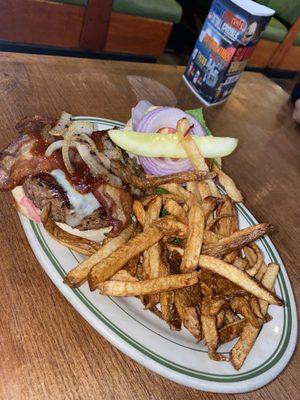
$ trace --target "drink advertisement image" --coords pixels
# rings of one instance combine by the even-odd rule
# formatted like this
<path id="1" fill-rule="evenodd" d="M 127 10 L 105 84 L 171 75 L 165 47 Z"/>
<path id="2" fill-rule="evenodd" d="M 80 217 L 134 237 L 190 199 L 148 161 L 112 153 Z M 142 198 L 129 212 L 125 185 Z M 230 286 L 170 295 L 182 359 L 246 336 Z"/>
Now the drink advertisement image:
<path id="1" fill-rule="evenodd" d="M 222 102 L 229 96 L 246 65 L 260 37 L 261 33 L 265 28 L 271 17 L 275 12 L 269 8 L 261 5 L 249 0 L 215 0 L 212 5 L 208 14 L 188 63 L 186 70 L 183 77 L 188 86 L 199 99 L 206 105 L 212 105 Z"/>

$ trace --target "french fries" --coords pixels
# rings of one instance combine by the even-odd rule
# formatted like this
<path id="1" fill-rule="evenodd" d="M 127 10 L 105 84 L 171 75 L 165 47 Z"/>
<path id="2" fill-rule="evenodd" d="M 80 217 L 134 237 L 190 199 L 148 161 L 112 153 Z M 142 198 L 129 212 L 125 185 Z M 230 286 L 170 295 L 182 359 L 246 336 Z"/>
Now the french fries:
<path id="1" fill-rule="evenodd" d="M 234 346 L 231 351 L 231 361 L 235 369 L 239 370 L 242 366 L 246 358 L 254 344 L 260 330 L 260 328 L 255 327 L 248 322 L 243 329 L 241 333 L 238 342 Z M 262 279 L 262 283 L 269 291 L 273 290 L 275 283 L 279 270 L 279 266 L 276 264 L 269 264 L 269 265 Z M 261 301 L 260 306 L 262 314 L 266 315 L 268 307 L 268 303 L 264 301 Z"/>
<path id="2" fill-rule="evenodd" d="M 207 269 L 226 278 L 227 279 L 246 290 L 246 291 L 270 304 L 282 305 L 282 301 L 273 293 L 266 288 L 248 275 L 245 271 L 240 270 L 232 265 L 228 264 L 221 260 L 213 257 L 204 255 L 200 255 L 199 260 L 199 264 L 201 268 Z"/>
<path id="3" fill-rule="evenodd" d="M 136 256 L 156 243 L 163 237 L 163 233 L 155 227 L 151 227 L 132 238 L 126 243 L 122 245 L 115 251 L 95 265 L 91 269 L 88 276 L 89 285 L 91 290 L 95 290 L 100 282 L 103 282 L 108 279 L 122 268 L 131 258 Z"/>
<path id="4" fill-rule="evenodd" d="M 98 250 L 90 257 L 74 268 L 70 271 L 69 271 L 64 280 L 64 283 L 68 284 L 71 287 L 79 287 L 87 279 L 90 269 L 95 265 L 104 259 L 116 250 L 122 245 L 127 242 L 132 235 L 135 228 L 135 224 L 131 223 L 125 230 L 123 230 L 119 236 L 112 238 L 108 241 Z"/>
<path id="5" fill-rule="evenodd" d="M 50 217 L 50 208 L 44 208 L 42 215 L 43 224 L 50 234 L 67 246 L 88 256 L 88 258 L 70 271 L 63 281 L 71 287 L 78 287 L 87 280 L 92 291 L 98 289 L 101 295 L 124 297 L 130 296 L 137 297 L 143 303 L 145 310 L 149 310 L 169 325 L 170 329 L 180 330 L 182 326 L 187 329 L 196 341 L 205 340 L 210 358 L 221 362 L 226 359 L 218 350 L 220 345 L 238 338 L 230 353 L 230 360 L 234 368 L 240 369 L 254 344 L 262 326 L 272 318 L 267 314 L 269 304 L 283 305 L 274 291 L 274 285 L 280 268 L 275 264 L 266 265 L 261 251 L 255 241 L 272 230 L 271 224 L 263 223 L 243 229 L 239 228 L 238 214 L 235 203 L 242 201 L 242 196 L 232 179 L 212 163 L 206 163 L 189 133 L 190 127 L 187 119 L 181 119 L 177 126 L 177 134 L 195 170 L 161 177 L 147 176 L 143 178 L 126 173 L 134 186 L 147 191 L 133 201 L 134 221 L 119 236 L 105 240 L 102 245 L 74 237 L 61 231 Z M 217 173 L 220 184 L 227 192 L 226 197 L 220 193 L 212 178 Z"/>

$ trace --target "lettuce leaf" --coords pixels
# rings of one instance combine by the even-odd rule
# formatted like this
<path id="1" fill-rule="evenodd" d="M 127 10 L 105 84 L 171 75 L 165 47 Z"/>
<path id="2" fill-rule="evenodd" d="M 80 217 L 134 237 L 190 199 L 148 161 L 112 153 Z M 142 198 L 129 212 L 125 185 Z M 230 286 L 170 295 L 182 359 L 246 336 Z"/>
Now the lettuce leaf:
<path id="1" fill-rule="evenodd" d="M 212 133 L 207 126 L 204 117 L 203 112 L 203 108 L 199 108 L 197 109 L 187 110 L 186 112 L 195 118 L 201 125 L 204 129 L 206 133 L 206 135 L 211 135 L 212 137 Z"/>

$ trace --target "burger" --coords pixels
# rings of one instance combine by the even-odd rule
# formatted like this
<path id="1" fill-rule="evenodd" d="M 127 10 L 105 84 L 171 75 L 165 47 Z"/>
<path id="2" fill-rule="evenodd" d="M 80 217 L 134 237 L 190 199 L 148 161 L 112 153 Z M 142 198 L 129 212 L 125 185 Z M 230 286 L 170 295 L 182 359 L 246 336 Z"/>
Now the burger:
<path id="1" fill-rule="evenodd" d="M 93 123 L 82 121 L 72 121 L 72 116 L 64 112 L 58 121 L 47 117 L 35 116 L 31 118 L 25 118 L 16 125 L 19 136 L 0 153 L 0 190 L 7 191 L 11 190 L 19 212 L 28 218 L 40 223 L 41 211 L 46 205 L 50 205 L 51 218 L 63 229 L 74 234 L 91 240 L 100 241 L 106 236 L 110 237 L 117 236 L 129 223 L 131 219 L 132 197 L 138 190 L 124 182 L 124 171 L 120 171 L 124 165 L 126 155 L 110 141 L 106 131 L 94 131 Z M 126 160 L 127 173 L 142 174 L 141 168 L 132 160 Z M 122 173 L 123 179 L 119 178 Z"/>

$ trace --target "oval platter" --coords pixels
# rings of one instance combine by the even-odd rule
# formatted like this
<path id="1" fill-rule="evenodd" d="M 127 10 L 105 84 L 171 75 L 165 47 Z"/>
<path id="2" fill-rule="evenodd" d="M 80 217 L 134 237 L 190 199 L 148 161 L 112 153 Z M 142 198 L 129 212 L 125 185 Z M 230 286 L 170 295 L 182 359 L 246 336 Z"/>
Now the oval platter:
<path id="1" fill-rule="evenodd" d="M 291 357 L 295 348 L 297 335 L 297 316 L 293 292 L 283 262 L 269 237 L 264 237 L 257 242 L 267 263 L 274 262 L 280 265 L 280 273 L 276 283 L 276 292 L 284 301 L 285 307 L 269 306 L 269 312 L 274 318 L 264 326 L 251 352 L 241 370 L 236 372 L 229 362 L 217 362 L 210 360 L 203 342 L 196 343 L 193 338 L 184 328 L 179 332 L 171 331 L 165 323 L 148 311 L 144 311 L 141 302 L 134 298 L 116 298 L 102 296 L 95 292 L 90 292 L 87 283 L 76 289 L 72 289 L 63 283 L 63 279 L 69 270 L 78 264 L 84 257 L 66 248 L 50 238 L 41 225 L 33 222 L 20 215 L 20 219 L 34 254 L 49 277 L 64 296 L 91 326 L 114 346 L 133 359 L 151 370 L 175 382 L 204 391 L 227 393 L 236 393 L 252 391 L 265 385 L 277 377 L 287 364 Z M 104 130 L 116 127 L 121 128 L 125 125 L 119 122 L 100 118 L 84 117 L 75 117 L 74 119 L 87 120 L 95 124 L 95 130 Z M 256 225 L 257 221 L 244 205 L 237 204 L 241 228 Z M 233 342 L 221 346 L 220 351 L 227 355 L 234 343 Z"/>

